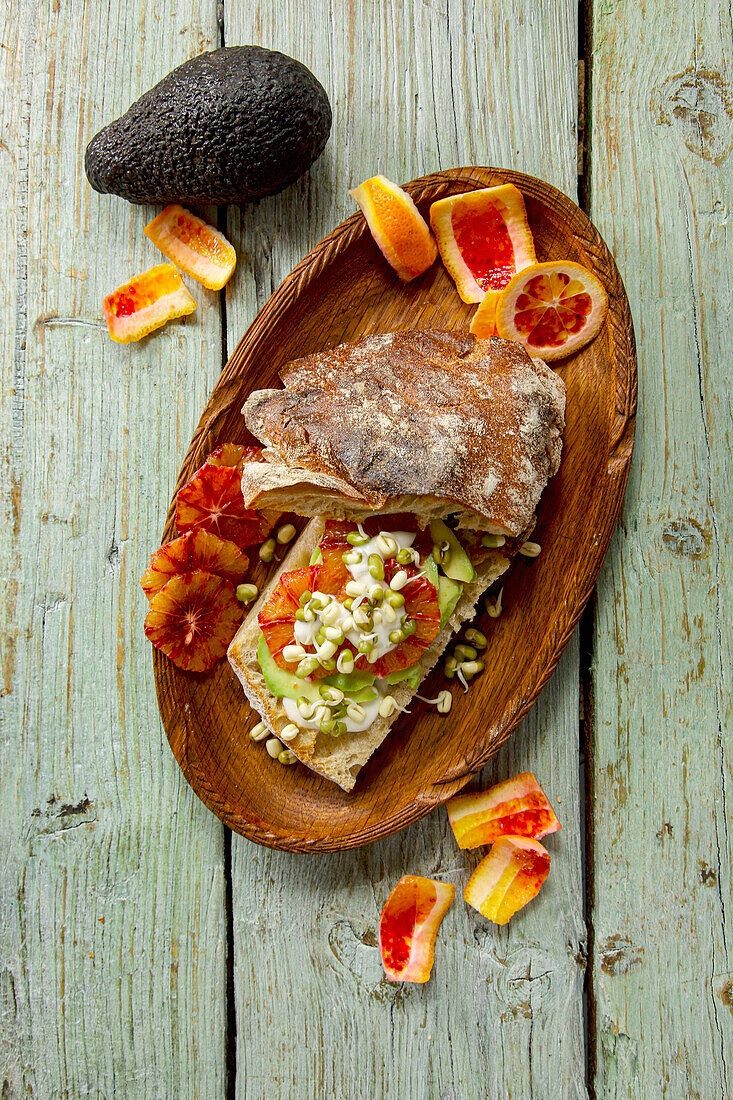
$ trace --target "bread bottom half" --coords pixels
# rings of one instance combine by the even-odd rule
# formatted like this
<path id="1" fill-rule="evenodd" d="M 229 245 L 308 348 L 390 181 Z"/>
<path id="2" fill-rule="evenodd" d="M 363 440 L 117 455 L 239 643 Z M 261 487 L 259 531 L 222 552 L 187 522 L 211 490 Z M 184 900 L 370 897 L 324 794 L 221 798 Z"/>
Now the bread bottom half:
<path id="1" fill-rule="evenodd" d="M 310 521 L 245 619 L 229 647 L 228 657 L 250 703 L 276 737 L 290 721 L 280 700 L 273 696 L 266 684 L 257 659 L 257 649 L 260 633 L 258 614 L 275 589 L 282 573 L 308 566 L 313 551 L 323 536 L 326 518 L 316 517 Z M 299 728 L 299 734 L 287 745 L 303 764 L 348 791 L 353 788 L 359 771 L 387 736 L 400 711 L 387 718 L 378 717 L 365 731 L 344 734 L 336 738 L 319 730 Z M 510 560 L 497 550 L 492 550 L 481 564 L 476 566 L 477 580 L 464 585 L 463 593 L 449 620 L 419 662 L 423 680 L 436 664 L 456 631 L 473 616 L 476 605 L 481 596 L 509 568 Z M 391 686 L 390 692 L 400 709 L 406 707 L 415 693 L 415 688 L 404 682 Z"/>

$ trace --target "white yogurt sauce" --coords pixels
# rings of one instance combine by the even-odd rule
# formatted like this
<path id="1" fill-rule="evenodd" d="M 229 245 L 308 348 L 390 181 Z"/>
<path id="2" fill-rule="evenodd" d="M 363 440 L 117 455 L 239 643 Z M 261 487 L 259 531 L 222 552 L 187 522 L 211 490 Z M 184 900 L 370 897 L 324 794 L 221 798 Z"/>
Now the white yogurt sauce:
<path id="1" fill-rule="evenodd" d="M 365 710 L 365 717 L 360 723 L 347 716 L 342 720 L 346 725 L 348 732 L 362 732 L 369 728 L 377 718 L 380 704 L 384 696 L 384 692 L 379 691 L 375 680 L 375 687 L 378 692 L 377 697 L 372 701 L 358 704 Z M 320 722 L 314 719 L 306 720 L 298 710 L 296 700 L 284 697 L 281 701 L 290 721 L 301 728 L 308 729 L 319 729 Z"/>

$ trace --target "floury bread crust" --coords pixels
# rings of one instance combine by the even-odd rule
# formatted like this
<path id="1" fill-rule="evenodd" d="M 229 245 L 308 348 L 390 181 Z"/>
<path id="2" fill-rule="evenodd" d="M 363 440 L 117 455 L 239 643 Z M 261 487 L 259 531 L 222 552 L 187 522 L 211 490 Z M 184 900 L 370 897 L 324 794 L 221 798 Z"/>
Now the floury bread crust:
<path id="1" fill-rule="evenodd" d="M 229 661 L 243 688 L 249 702 L 272 732 L 277 735 L 290 723 L 282 703 L 269 692 L 257 660 L 257 649 L 260 633 L 258 614 L 277 586 L 281 574 L 307 566 L 313 551 L 323 536 L 325 520 L 319 517 L 310 522 L 244 621 L 228 650 Z M 297 737 L 287 745 L 303 764 L 349 791 L 353 788 L 359 771 L 386 737 L 399 715 L 398 710 L 391 718 L 378 718 L 365 732 L 344 734 L 337 739 L 320 731 L 300 728 Z M 483 562 L 477 566 L 477 581 L 464 585 L 464 591 L 452 616 L 420 661 L 423 677 L 427 675 L 441 656 L 456 630 L 473 616 L 475 606 L 482 593 L 509 568 L 509 559 L 498 551 L 490 551 Z M 414 689 L 403 682 L 390 687 L 390 692 L 400 708 L 407 706 L 414 695 Z"/>
<path id="2" fill-rule="evenodd" d="M 413 511 L 425 521 L 452 513 L 458 515 L 458 526 L 500 532 L 515 537 L 531 526 L 541 492 L 559 467 L 565 403 L 563 380 L 540 360 L 532 360 L 519 344 L 494 338 L 482 341 L 469 334 L 432 331 L 411 331 L 373 336 L 289 363 L 282 372 L 284 389 L 253 391 L 243 409 L 248 429 L 266 444 L 270 468 L 246 470 L 242 481 L 246 504 L 278 508 L 291 491 L 293 503 L 302 493 L 314 510 L 327 501 L 329 515 L 356 519 L 370 512 Z"/>

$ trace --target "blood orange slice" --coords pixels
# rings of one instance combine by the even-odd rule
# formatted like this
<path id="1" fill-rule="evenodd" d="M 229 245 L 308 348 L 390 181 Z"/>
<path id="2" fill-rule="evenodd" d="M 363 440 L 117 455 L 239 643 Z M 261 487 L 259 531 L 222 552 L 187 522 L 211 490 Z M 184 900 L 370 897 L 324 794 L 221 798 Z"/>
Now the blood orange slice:
<path id="1" fill-rule="evenodd" d="M 315 572 L 317 567 L 307 567 L 301 569 L 283 573 L 276 588 L 258 614 L 258 621 L 269 650 L 276 664 L 281 668 L 289 672 L 296 671 L 298 662 L 287 662 L 283 655 L 283 649 L 287 646 L 296 644 L 295 629 L 296 613 L 300 607 L 300 598 L 306 592 L 313 592 L 316 587 Z M 312 674 L 312 678 L 319 678 L 328 674 L 326 669 L 318 668 Z"/>
<path id="2" fill-rule="evenodd" d="M 409 195 L 400 187 L 381 175 L 376 175 L 349 192 L 362 209 L 371 233 L 380 250 L 403 282 L 411 281 L 430 267 L 437 257 L 437 249 L 429 228 Z"/>
<path id="3" fill-rule="evenodd" d="M 484 844 L 491 844 L 506 835 L 529 837 L 536 840 L 562 828 L 547 797 L 532 773 L 522 773 L 485 791 L 455 796 L 446 803 L 450 824 L 460 848 L 471 849 Z"/>
<path id="4" fill-rule="evenodd" d="M 180 534 L 197 528 L 201 528 L 233 542 L 243 550 L 260 541 L 267 525 L 258 512 L 247 510 L 244 506 L 241 488 L 241 477 L 239 471 L 233 467 L 205 464 L 177 494 L 176 517 L 176 528 Z"/>
<path id="5" fill-rule="evenodd" d="M 201 529 L 195 529 L 180 537 L 167 543 L 153 553 L 148 568 L 141 578 L 141 585 L 149 601 L 165 586 L 172 576 L 202 570 L 222 576 L 236 584 L 243 578 L 249 564 L 247 556 L 231 541 L 222 539 L 211 533 Z"/>
<path id="6" fill-rule="evenodd" d="M 207 457 L 206 462 L 211 465 L 218 466 L 229 466 L 234 467 L 241 471 L 243 464 L 253 462 L 264 463 L 263 448 L 256 446 L 250 446 L 231 443 L 224 443 L 219 446 Z"/>
<path id="7" fill-rule="evenodd" d="M 242 609 L 236 598 L 235 589 L 229 581 L 206 571 L 198 570 L 191 573 L 173 576 L 162 589 L 153 596 L 145 623 L 145 636 L 180 668 L 192 672 L 208 671 L 224 655 L 242 619 Z"/>
<path id="8" fill-rule="evenodd" d="M 499 336 L 522 343 L 530 354 L 551 361 L 567 356 L 583 347 L 597 335 L 608 311 L 608 299 L 605 289 L 595 275 L 577 263 L 562 260 L 532 265 L 514 276 L 503 290 L 497 303 L 496 322 Z"/>
<path id="9" fill-rule="evenodd" d="M 522 195 L 514 185 L 509 184 L 448 197 L 431 204 L 430 219 L 443 262 L 456 284 L 461 299 L 468 303 L 483 302 L 482 331 L 476 335 L 489 336 L 493 334 L 493 313 L 498 293 L 516 272 L 535 262 L 535 250 Z"/>
<path id="10" fill-rule="evenodd" d="M 139 340 L 164 325 L 170 320 L 191 314 L 196 308 L 196 302 L 182 283 L 180 272 L 172 264 L 162 264 L 151 268 L 119 287 L 104 299 L 103 308 L 110 336 L 116 343 L 125 344 Z"/>
<path id="11" fill-rule="evenodd" d="M 424 577 L 419 576 L 414 568 L 401 566 L 392 560 L 384 565 L 387 582 L 401 569 L 405 568 L 411 577 L 400 591 L 405 600 L 404 607 L 405 617 L 416 624 L 416 632 L 373 663 L 369 663 L 366 657 L 362 656 L 354 663 L 356 668 L 375 672 L 378 677 L 384 677 L 415 665 L 440 631 L 441 618 L 436 588 Z"/>
<path id="12" fill-rule="evenodd" d="M 390 894 L 381 914 L 379 929 L 379 948 L 386 976 L 391 981 L 428 982 L 434 961 L 434 948 L 439 927 L 455 896 L 455 886 L 419 876 L 406 875 L 399 881 Z"/>
<path id="13" fill-rule="evenodd" d="M 497 841 L 472 874 L 464 891 L 464 900 L 484 916 L 500 925 L 506 924 L 514 914 L 536 896 L 549 873 L 551 858 L 546 849 L 536 840 L 513 835 Z"/>
<path id="14" fill-rule="evenodd" d="M 230 278 L 236 266 L 236 252 L 227 239 L 218 231 L 180 205 L 173 204 L 168 206 L 152 221 L 144 227 L 144 232 L 160 251 L 193 278 L 209 289 L 217 290 L 222 288 Z"/>

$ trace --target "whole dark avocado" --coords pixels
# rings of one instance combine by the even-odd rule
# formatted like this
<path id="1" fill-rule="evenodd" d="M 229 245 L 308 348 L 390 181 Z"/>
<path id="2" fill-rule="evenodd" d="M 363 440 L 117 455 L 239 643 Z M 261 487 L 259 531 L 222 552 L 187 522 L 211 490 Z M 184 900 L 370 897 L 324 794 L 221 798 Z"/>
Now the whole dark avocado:
<path id="1" fill-rule="evenodd" d="M 85 169 L 91 187 L 102 193 L 115 193 L 133 203 L 243 203 L 279 192 L 305 172 L 325 148 L 331 125 L 331 109 L 325 89 L 304 65 L 289 56 L 253 45 L 224 48 L 198 56 L 179 66 L 133 104 L 123 116 L 99 131 L 86 148 Z"/>

